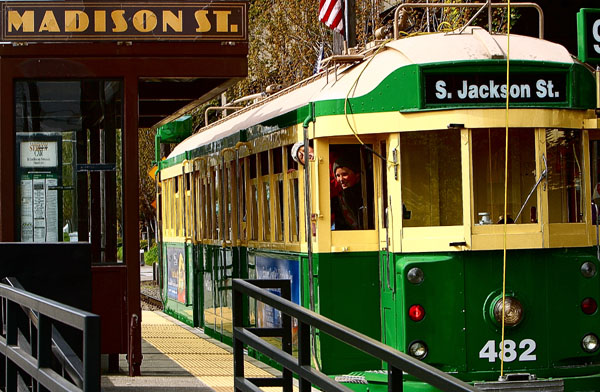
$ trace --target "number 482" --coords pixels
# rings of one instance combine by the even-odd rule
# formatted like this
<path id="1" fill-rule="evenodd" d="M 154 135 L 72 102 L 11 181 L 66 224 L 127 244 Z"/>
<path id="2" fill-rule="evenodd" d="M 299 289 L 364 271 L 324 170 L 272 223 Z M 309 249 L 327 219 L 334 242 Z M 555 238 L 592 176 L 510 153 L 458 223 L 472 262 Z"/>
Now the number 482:
<path id="1" fill-rule="evenodd" d="M 518 345 L 519 351 L 524 350 L 519 354 L 517 351 L 517 344 L 515 341 L 506 339 L 504 342 L 504 350 L 501 349 L 502 342 L 495 343 L 497 342 L 493 340 L 488 340 L 479 353 L 479 358 L 487 358 L 489 362 L 495 362 L 502 352 L 504 362 L 512 362 L 518 359 L 518 361 L 534 361 L 537 359 L 535 354 L 536 342 L 531 339 L 523 339 Z M 498 347 L 498 351 L 496 351 L 496 346 Z"/>

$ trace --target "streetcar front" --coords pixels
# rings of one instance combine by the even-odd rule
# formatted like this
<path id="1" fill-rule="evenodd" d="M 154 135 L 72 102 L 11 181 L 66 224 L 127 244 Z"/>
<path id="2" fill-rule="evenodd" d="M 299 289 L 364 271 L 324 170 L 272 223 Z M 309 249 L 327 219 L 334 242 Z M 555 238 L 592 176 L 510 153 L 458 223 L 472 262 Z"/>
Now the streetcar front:
<path id="1" fill-rule="evenodd" d="M 415 62 L 392 72 L 372 91 L 343 100 L 344 113 L 335 114 L 331 101 L 316 104 L 315 138 L 316 168 L 322 190 L 340 154 L 350 153 L 357 158 L 353 170 L 361 172 L 365 181 L 363 200 L 365 223 L 358 230 L 338 225 L 333 192 L 317 201 L 320 212 L 316 232 L 322 250 L 350 256 L 377 247 L 379 256 L 381 341 L 484 389 L 600 391 L 600 316 L 596 306 L 600 296 L 598 223 L 597 218 L 600 131 L 594 110 L 596 103 L 593 73 L 572 58 L 563 47 L 536 38 L 511 37 L 512 59 L 507 59 L 506 36 L 494 36 L 474 27 L 467 34 L 417 37 L 392 42 L 379 55 L 386 64 L 394 51 Z M 384 376 L 379 372 L 354 372 L 340 381 L 355 382 L 358 390 L 367 382 L 374 391 Z M 405 389 L 426 390 L 419 380 L 407 378 Z M 510 60 L 510 85 L 506 84 L 506 67 Z M 330 131 L 329 138 L 319 138 L 324 129 Z"/>

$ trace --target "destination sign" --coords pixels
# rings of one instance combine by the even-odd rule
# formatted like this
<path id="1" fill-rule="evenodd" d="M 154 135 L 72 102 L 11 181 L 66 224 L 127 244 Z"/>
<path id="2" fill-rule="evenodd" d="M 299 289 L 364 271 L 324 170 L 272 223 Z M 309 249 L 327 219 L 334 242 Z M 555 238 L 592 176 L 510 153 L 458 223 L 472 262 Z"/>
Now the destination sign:
<path id="1" fill-rule="evenodd" d="M 542 103 L 565 102 L 567 97 L 566 82 L 566 73 L 544 73 L 510 74 L 510 89 L 506 85 L 506 73 L 437 74 L 425 73 L 425 105 L 431 105 L 465 103 L 497 104 L 505 102 L 508 94 L 511 102 L 528 103 Z"/>
<path id="2" fill-rule="evenodd" d="M 581 9 L 577 15 L 578 43 L 578 57 L 581 61 L 596 64 L 600 64 L 600 9 Z"/>
<path id="3" fill-rule="evenodd" d="M 2 2 L 1 37 L 3 41 L 24 41 L 33 42 L 56 41 L 94 41 L 98 40 L 127 41 L 198 41 L 223 40 L 232 41 L 247 40 L 247 2 L 221 2 L 147 3 L 116 3 L 108 2 L 96 3 L 64 2 L 11 2 Z"/>

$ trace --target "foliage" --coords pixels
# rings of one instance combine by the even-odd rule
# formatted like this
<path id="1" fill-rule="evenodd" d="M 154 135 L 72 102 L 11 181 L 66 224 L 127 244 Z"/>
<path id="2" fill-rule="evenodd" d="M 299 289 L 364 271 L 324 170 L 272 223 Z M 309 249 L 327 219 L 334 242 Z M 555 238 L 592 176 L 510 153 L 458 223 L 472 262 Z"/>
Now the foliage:
<path id="1" fill-rule="evenodd" d="M 156 244 L 154 244 L 144 255 L 144 260 L 146 265 L 151 265 L 156 262 L 158 262 L 158 249 Z"/>
<path id="2" fill-rule="evenodd" d="M 138 137 L 139 151 L 138 155 L 139 163 L 139 214 L 140 224 L 152 226 L 156 212 L 152 204 L 156 197 L 156 193 L 155 182 L 149 177 L 148 173 L 153 165 L 155 147 L 154 144 L 154 131 L 148 128 L 139 129 Z"/>
<path id="3" fill-rule="evenodd" d="M 228 91 L 228 100 L 264 91 L 268 85 L 279 84 L 289 86 L 313 74 L 321 48 L 322 46 L 325 58 L 332 54 L 333 31 L 318 21 L 319 0 L 253 0 L 249 12 L 249 34 L 250 38 L 248 60 L 248 77 Z M 364 44 L 373 39 L 373 28 L 377 23 L 376 15 L 380 0 L 356 0 L 357 18 L 357 42 Z"/>

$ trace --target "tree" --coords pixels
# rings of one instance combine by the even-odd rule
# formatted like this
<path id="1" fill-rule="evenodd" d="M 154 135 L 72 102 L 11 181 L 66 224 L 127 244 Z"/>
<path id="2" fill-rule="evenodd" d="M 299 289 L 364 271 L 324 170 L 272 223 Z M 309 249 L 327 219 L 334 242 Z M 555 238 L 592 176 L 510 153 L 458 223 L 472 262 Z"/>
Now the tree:
<path id="1" fill-rule="evenodd" d="M 150 128 L 141 128 L 138 133 L 138 142 L 139 182 L 139 221 L 141 227 L 149 227 L 151 232 L 154 232 L 156 210 L 152 205 L 156 198 L 156 193 L 155 184 L 148 174 L 149 171 L 152 167 L 153 160 L 155 159 L 154 153 L 155 149 L 154 142 L 154 136 L 155 132 Z"/>

